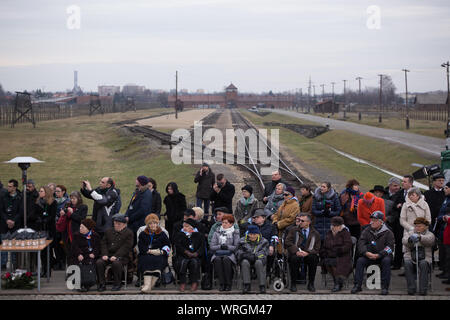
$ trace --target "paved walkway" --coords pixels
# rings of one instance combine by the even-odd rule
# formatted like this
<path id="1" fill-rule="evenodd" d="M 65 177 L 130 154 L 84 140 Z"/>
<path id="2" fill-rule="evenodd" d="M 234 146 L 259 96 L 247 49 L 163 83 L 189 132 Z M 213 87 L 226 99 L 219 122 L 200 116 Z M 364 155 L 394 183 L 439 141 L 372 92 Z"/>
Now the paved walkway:
<path id="1" fill-rule="evenodd" d="M 329 118 L 325 118 L 308 114 L 299 113 L 292 111 L 288 111 L 277 109 L 265 109 L 277 113 L 302 119 L 324 125 L 328 124 L 331 129 L 344 130 L 354 132 L 359 134 L 386 140 L 392 142 L 401 144 L 435 156 L 440 156 L 441 151 L 445 150 L 445 139 L 440 139 L 432 137 L 409 133 L 398 130 L 394 130 L 374 127 L 373 126 L 363 125 L 347 121 L 337 120 Z"/>

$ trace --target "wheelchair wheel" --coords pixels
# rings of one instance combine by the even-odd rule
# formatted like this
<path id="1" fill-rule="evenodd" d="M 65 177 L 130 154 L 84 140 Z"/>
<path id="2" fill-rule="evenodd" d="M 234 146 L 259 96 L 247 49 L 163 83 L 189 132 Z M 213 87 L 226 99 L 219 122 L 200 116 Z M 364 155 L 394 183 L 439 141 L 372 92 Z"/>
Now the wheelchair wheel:
<path id="1" fill-rule="evenodd" d="M 285 287 L 283 282 L 281 278 L 277 278 L 274 282 L 273 285 L 273 289 L 278 292 L 282 291 L 284 288 Z"/>

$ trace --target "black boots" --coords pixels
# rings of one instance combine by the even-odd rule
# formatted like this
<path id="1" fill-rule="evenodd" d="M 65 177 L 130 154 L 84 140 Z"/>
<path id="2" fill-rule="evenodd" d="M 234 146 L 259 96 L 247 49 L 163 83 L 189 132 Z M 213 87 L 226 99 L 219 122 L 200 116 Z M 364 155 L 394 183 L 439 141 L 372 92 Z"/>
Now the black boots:
<path id="1" fill-rule="evenodd" d="M 243 291 L 242 293 L 245 294 L 249 293 L 251 289 L 251 288 L 250 284 L 244 284 Z"/>
<path id="2" fill-rule="evenodd" d="M 355 284 L 351 291 L 351 294 L 355 294 L 362 291 L 362 289 L 361 285 L 357 284 Z"/>
<path id="3" fill-rule="evenodd" d="M 342 290 L 343 286 L 343 279 L 340 277 L 336 277 L 338 278 L 334 278 L 334 286 L 332 290 L 330 291 L 334 292 L 338 292 Z"/>

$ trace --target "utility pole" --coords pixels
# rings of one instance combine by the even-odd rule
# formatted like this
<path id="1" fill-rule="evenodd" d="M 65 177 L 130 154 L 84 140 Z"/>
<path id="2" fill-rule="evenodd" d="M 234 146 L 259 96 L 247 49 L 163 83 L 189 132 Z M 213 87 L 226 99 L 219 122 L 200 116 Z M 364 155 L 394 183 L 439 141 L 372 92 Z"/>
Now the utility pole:
<path id="1" fill-rule="evenodd" d="M 316 99 L 315 86 L 314 84 L 313 87 L 313 98 L 315 104 Z"/>
<path id="2" fill-rule="evenodd" d="M 175 118 L 178 119 L 178 73 L 176 70 L 176 88 L 175 105 Z"/>
<path id="3" fill-rule="evenodd" d="M 409 129 L 410 124 L 409 121 L 409 111 L 408 94 L 407 77 L 407 72 L 411 71 L 410 70 L 404 69 L 401 70 L 405 72 L 405 97 L 406 115 L 406 129 Z"/>
<path id="4" fill-rule="evenodd" d="M 323 84 L 319 85 L 322 87 L 322 101 L 324 101 L 324 88 L 325 84 Z"/>
<path id="5" fill-rule="evenodd" d="M 300 88 L 300 97 L 299 104 L 303 111 L 305 110 L 303 110 L 302 99 L 302 88 Z"/>
<path id="6" fill-rule="evenodd" d="M 364 79 L 362 77 L 358 77 L 354 80 L 358 80 L 359 82 L 359 95 L 361 95 L 361 79 Z"/>
<path id="7" fill-rule="evenodd" d="M 446 140 L 446 150 L 450 150 L 449 149 L 450 140 L 449 142 L 450 134 L 450 90 L 449 73 L 449 69 L 450 63 L 448 60 L 447 62 L 440 65 L 445 68 L 446 68 L 447 82 L 447 110 L 448 116 L 447 121 Z"/>
<path id="8" fill-rule="evenodd" d="M 346 82 L 349 80 L 342 80 L 344 83 L 344 120 L 346 117 L 347 104 L 346 93 Z"/>
<path id="9" fill-rule="evenodd" d="M 334 115 L 335 102 L 335 98 L 334 89 L 335 82 L 331 82 L 332 88 L 332 115 Z"/>
<path id="10" fill-rule="evenodd" d="M 310 112 L 311 100 L 311 75 L 309 78 L 308 93 L 308 113 Z"/>
<path id="11" fill-rule="evenodd" d="M 378 74 L 378 75 L 380 78 L 380 82 L 379 99 L 379 109 L 380 113 L 379 114 L 379 123 L 383 122 L 382 121 L 382 79 L 383 75 L 382 74 Z"/>

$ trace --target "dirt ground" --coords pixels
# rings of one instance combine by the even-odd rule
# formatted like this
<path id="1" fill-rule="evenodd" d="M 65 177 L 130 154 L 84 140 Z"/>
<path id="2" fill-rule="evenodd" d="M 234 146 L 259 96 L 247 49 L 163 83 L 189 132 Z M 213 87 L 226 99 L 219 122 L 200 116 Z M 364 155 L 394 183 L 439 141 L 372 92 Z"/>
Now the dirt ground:
<path id="1" fill-rule="evenodd" d="M 178 119 L 175 119 L 175 114 L 164 115 L 164 116 L 147 119 L 137 121 L 138 125 L 143 125 L 150 126 L 154 128 L 169 128 L 173 129 L 182 128 L 188 129 L 194 125 L 194 121 L 197 121 L 202 119 L 210 114 L 216 110 L 214 109 L 197 109 L 195 110 L 191 110 L 178 113 Z"/>

